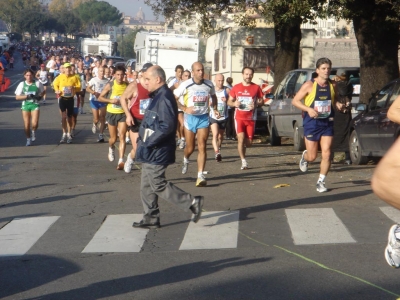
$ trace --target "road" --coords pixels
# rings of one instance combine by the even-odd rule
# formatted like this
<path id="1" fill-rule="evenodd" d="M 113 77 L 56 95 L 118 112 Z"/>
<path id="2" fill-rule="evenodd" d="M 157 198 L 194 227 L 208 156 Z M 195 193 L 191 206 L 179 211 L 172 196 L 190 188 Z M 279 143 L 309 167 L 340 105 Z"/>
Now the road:
<path id="1" fill-rule="evenodd" d="M 133 229 L 130 223 L 141 218 L 142 208 L 139 195 L 140 164 L 129 174 L 116 170 L 116 164 L 107 160 L 107 144 L 98 144 L 91 130 L 91 115 L 87 106 L 85 115 L 79 115 L 76 136 L 71 144 L 58 144 L 61 137 L 60 118 L 54 94 L 50 93 L 47 104 L 41 107 L 40 126 L 34 146 L 26 147 L 19 102 L 14 100 L 14 85 L 0 97 L 0 299 L 293 299 L 396 299 L 400 297 L 400 287 L 397 280 L 398 272 L 387 265 L 383 255 L 388 230 L 393 223 L 400 222 L 400 213 L 379 200 L 371 191 L 370 179 L 375 167 L 374 163 L 364 166 L 334 164 L 327 178 L 328 193 L 318 194 L 314 188 L 319 171 L 317 163 L 312 164 L 306 174 L 298 170 L 299 152 L 294 152 L 289 140 L 280 147 L 272 147 L 262 139 L 248 150 L 249 170 L 242 171 L 235 141 L 223 143 L 221 164 L 214 161 L 212 147 L 208 145 L 207 175 L 208 187 L 195 188 L 195 151 L 187 175 L 181 175 L 179 163 L 168 167 L 167 178 L 191 194 L 205 196 L 204 215 L 198 224 L 190 223 L 190 213 L 181 211 L 166 201 L 160 200 L 162 228 L 155 230 Z M 22 78 L 22 65 L 17 61 L 16 70 L 6 72 L 15 84 Z M 183 159 L 182 150 L 177 149 L 177 163 Z M 274 188 L 282 183 L 290 186 Z"/>

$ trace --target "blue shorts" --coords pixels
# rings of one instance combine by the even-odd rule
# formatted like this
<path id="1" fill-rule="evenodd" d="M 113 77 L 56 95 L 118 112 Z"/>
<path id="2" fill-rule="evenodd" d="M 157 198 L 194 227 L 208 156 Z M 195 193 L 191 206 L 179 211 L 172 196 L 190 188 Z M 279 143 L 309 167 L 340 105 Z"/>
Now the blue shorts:
<path id="1" fill-rule="evenodd" d="M 184 113 L 184 127 L 190 131 L 196 133 L 198 129 L 207 128 L 209 127 L 209 116 L 207 112 L 207 114 L 199 115 L 193 115 Z"/>
<path id="2" fill-rule="evenodd" d="M 97 110 L 101 108 L 106 107 L 107 103 L 105 103 L 98 101 L 94 100 L 90 100 L 90 106 L 92 109 L 96 109 Z"/>
<path id="3" fill-rule="evenodd" d="M 314 141 L 320 141 L 321 137 L 324 136 L 333 136 L 334 134 L 333 126 L 333 122 L 329 122 L 326 126 L 309 126 L 304 127 L 304 136 L 307 140 Z"/>
<path id="4" fill-rule="evenodd" d="M 78 107 L 74 107 L 74 115 L 78 115 L 79 111 L 79 108 Z"/>

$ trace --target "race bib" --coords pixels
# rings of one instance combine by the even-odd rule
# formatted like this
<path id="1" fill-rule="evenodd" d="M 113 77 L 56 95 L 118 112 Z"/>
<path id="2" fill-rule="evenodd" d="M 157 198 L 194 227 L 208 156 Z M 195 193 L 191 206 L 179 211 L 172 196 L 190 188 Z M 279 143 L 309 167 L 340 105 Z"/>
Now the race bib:
<path id="1" fill-rule="evenodd" d="M 144 99 L 140 100 L 139 107 L 139 111 L 140 115 L 144 115 L 151 101 L 151 98 L 147 98 L 149 99 Z"/>
<path id="2" fill-rule="evenodd" d="M 330 116 L 331 112 L 331 100 L 326 100 L 322 101 L 314 101 L 314 110 L 319 113 L 318 118 L 321 119 L 326 118 Z"/>
<path id="3" fill-rule="evenodd" d="M 118 109 L 122 109 L 121 105 L 115 104 L 113 104 L 112 107 Z M 114 99 L 118 99 L 116 100 L 120 101 L 120 96 L 115 96 Z"/>
<path id="4" fill-rule="evenodd" d="M 208 99 L 209 93 L 205 91 L 198 91 L 194 93 L 193 98 L 193 104 L 195 108 L 201 108 L 205 107 L 208 101 Z"/>
<path id="5" fill-rule="evenodd" d="M 237 102 L 238 100 L 240 103 L 239 110 L 246 111 L 250 111 L 250 105 L 253 104 L 253 99 L 254 98 L 250 97 L 241 96 L 237 98 Z"/>
<path id="6" fill-rule="evenodd" d="M 73 95 L 73 87 L 69 86 L 70 87 L 64 87 L 63 90 L 63 97 L 72 97 Z"/>
<path id="7" fill-rule="evenodd" d="M 96 91 L 96 92 L 101 93 L 101 92 L 103 89 L 105 85 L 106 84 L 99 83 L 101 84 L 98 84 Z"/>
<path id="8" fill-rule="evenodd" d="M 217 109 L 219 112 L 222 117 L 224 115 L 225 107 L 224 103 L 218 103 L 217 108 Z"/>

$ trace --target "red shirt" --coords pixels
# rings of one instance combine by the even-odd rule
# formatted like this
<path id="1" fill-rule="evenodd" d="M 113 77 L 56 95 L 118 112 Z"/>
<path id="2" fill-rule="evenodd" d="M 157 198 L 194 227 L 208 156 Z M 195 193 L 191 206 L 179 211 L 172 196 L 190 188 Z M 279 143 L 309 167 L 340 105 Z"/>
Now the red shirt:
<path id="1" fill-rule="evenodd" d="M 262 98 L 263 94 L 261 89 L 258 85 L 251 82 L 249 86 L 244 86 L 241 82 L 232 88 L 229 95 L 241 103 L 241 105 L 235 111 L 235 119 L 240 120 L 256 120 L 257 115 L 256 110 L 257 112 L 257 99 Z M 249 110 L 248 108 L 248 104 L 253 103 L 255 109 Z"/>
<path id="2" fill-rule="evenodd" d="M 142 120 L 144 116 L 145 111 L 151 100 L 149 96 L 148 90 L 143 87 L 140 83 L 137 83 L 138 94 L 137 94 L 136 98 L 132 99 L 133 103 L 131 107 L 130 106 L 130 111 L 133 117 L 139 120 Z"/>

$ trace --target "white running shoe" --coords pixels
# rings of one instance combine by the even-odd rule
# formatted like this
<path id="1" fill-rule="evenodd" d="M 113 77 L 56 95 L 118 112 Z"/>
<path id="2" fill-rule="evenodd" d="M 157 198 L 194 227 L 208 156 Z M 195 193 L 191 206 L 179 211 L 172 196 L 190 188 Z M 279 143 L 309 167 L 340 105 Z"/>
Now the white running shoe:
<path id="1" fill-rule="evenodd" d="M 177 139 L 176 146 L 179 146 L 181 141 L 181 139 Z"/>
<path id="2" fill-rule="evenodd" d="M 63 134 L 61 140 L 60 139 L 60 144 L 61 144 L 66 142 L 67 136 L 66 134 Z"/>
<path id="3" fill-rule="evenodd" d="M 395 224 L 390 228 L 388 236 L 388 244 L 386 248 L 385 249 L 385 257 L 387 262 L 391 267 L 395 268 L 399 268 L 400 266 L 400 240 L 396 237 L 395 233 L 400 231 L 400 226 L 399 224 Z"/>
<path id="4" fill-rule="evenodd" d="M 108 158 L 110 162 L 114 161 L 115 157 L 114 150 L 115 152 L 115 148 L 113 147 L 111 148 L 109 148 Z"/>
<path id="5" fill-rule="evenodd" d="M 71 133 L 70 134 L 71 138 L 74 138 L 75 136 L 75 129 L 71 129 Z"/>
<path id="6" fill-rule="evenodd" d="M 308 150 L 304 150 L 300 161 L 299 163 L 299 167 L 302 172 L 306 172 L 308 169 L 308 163 L 304 158 L 304 156 L 307 151 Z"/>
<path id="7" fill-rule="evenodd" d="M 93 123 L 92 128 L 92 133 L 95 134 L 96 134 L 97 130 L 97 127 L 95 123 Z"/>
<path id="8" fill-rule="evenodd" d="M 103 134 L 99 134 L 97 142 L 99 143 L 103 143 L 104 142 L 104 138 Z"/>
<path id="9" fill-rule="evenodd" d="M 28 138 L 26 144 L 26 146 L 31 146 L 31 140 L 32 139 Z"/>
<path id="10" fill-rule="evenodd" d="M 325 182 L 321 181 L 318 181 L 316 185 L 316 190 L 321 193 L 326 192 L 329 190 L 325 187 Z"/>
<path id="11" fill-rule="evenodd" d="M 242 161 L 242 163 L 241 170 L 245 170 L 248 169 L 248 165 L 247 161 L 243 160 L 245 161 Z"/>
<path id="12" fill-rule="evenodd" d="M 188 164 L 190 163 L 183 161 L 182 170 L 182 174 L 186 174 L 188 169 Z"/>
<path id="13" fill-rule="evenodd" d="M 126 144 L 131 144 L 131 140 L 128 138 L 125 139 Z"/>
<path id="14" fill-rule="evenodd" d="M 67 144 L 71 144 L 72 142 L 72 136 L 71 135 L 67 135 Z"/>
<path id="15" fill-rule="evenodd" d="M 186 145 L 186 144 L 185 140 L 181 139 L 179 144 L 179 148 L 182 149 L 184 149 Z"/>
<path id="16" fill-rule="evenodd" d="M 129 173 L 131 172 L 134 161 L 131 159 L 129 155 L 128 156 L 126 163 L 125 161 L 124 169 L 125 173 Z"/>
<path id="17" fill-rule="evenodd" d="M 34 142 L 36 140 L 35 131 L 32 131 L 31 134 L 31 141 Z"/>
<path id="18" fill-rule="evenodd" d="M 204 175 L 202 174 L 198 176 L 196 183 L 196 187 L 202 187 L 207 185 L 207 182 Z"/>

